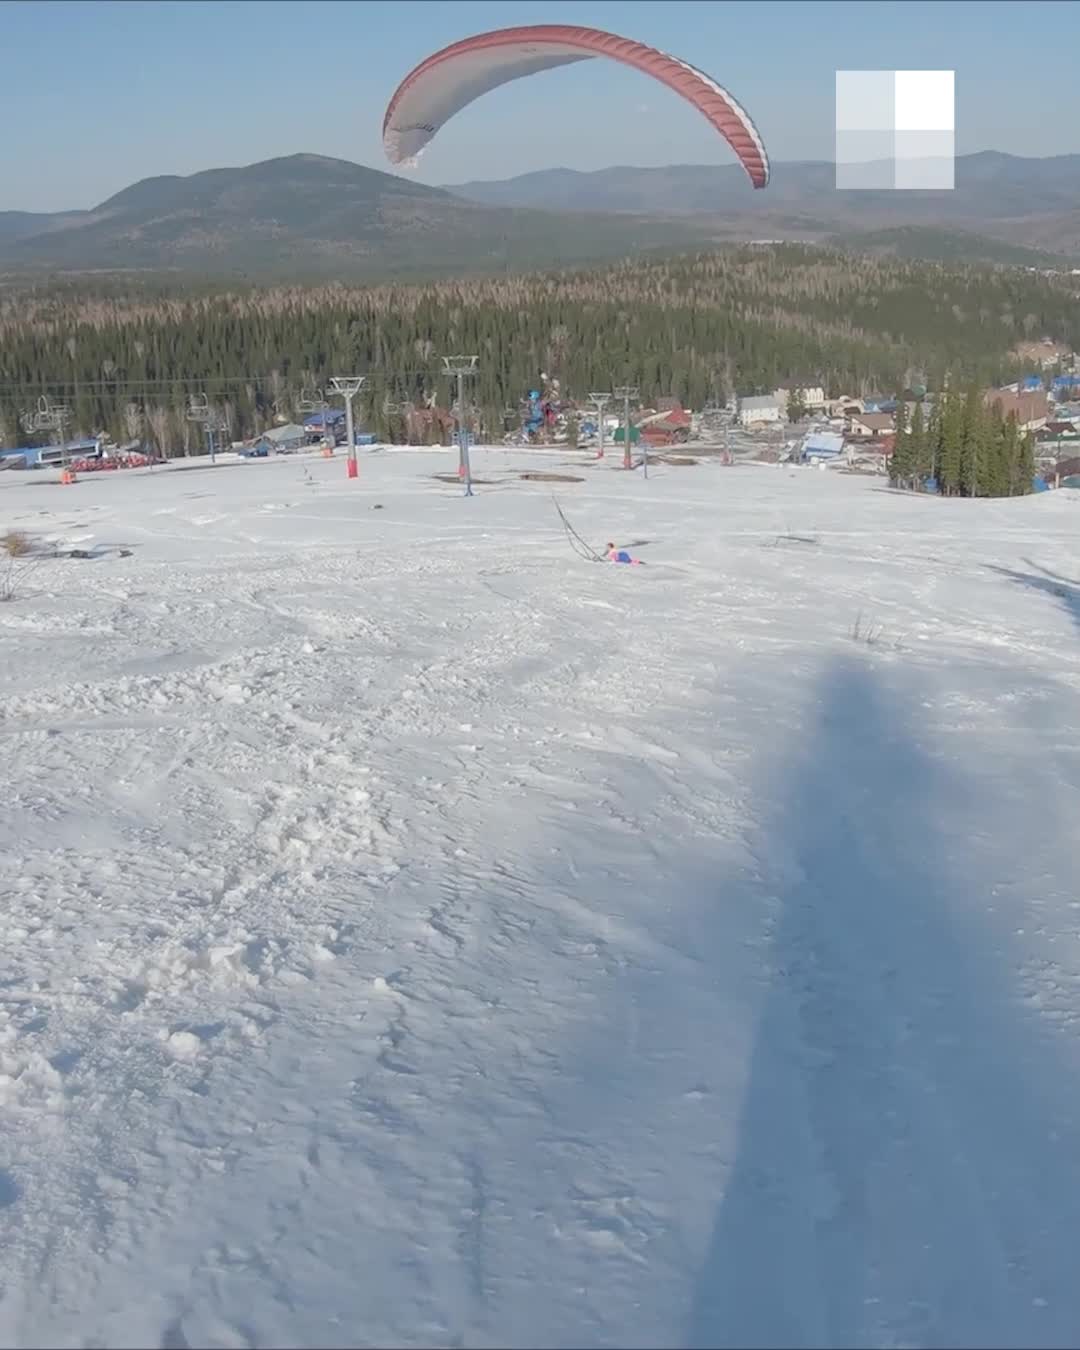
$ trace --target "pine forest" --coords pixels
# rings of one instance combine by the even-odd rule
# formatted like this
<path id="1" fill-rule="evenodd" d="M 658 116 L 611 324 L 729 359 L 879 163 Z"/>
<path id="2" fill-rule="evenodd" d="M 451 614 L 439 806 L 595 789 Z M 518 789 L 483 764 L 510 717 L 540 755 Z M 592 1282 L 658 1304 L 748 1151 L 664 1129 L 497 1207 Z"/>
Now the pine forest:
<path id="1" fill-rule="evenodd" d="M 200 430 L 184 414 L 190 394 L 206 396 L 233 440 L 252 437 L 276 421 L 295 419 L 306 395 L 326 388 L 333 374 L 365 374 L 363 422 L 382 439 L 404 438 L 403 409 L 453 397 L 439 365 L 443 354 L 477 354 L 479 370 L 470 390 L 478 435 L 500 440 L 522 397 L 544 371 L 556 377 L 570 399 L 632 382 L 645 402 L 671 395 L 690 408 L 795 382 L 822 385 L 831 396 L 885 394 L 914 387 L 975 389 L 1016 377 L 1022 367 L 1012 353 L 1019 341 L 1046 336 L 1074 347 L 1080 344 L 1076 278 L 1010 269 L 859 257 L 812 247 L 743 245 L 677 257 L 637 259 L 594 270 L 351 288 L 338 285 L 193 291 L 161 279 L 87 279 L 0 288 L 0 445 L 25 444 L 24 415 L 43 396 L 64 401 L 71 410 L 71 434 L 143 437 L 164 455 L 198 449 Z M 986 491 L 1001 478 L 1002 439 L 1013 433 L 966 395 L 949 396 L 908 442 L 893 472 L 898 482 L 934 467 L 945 491 Z"/>

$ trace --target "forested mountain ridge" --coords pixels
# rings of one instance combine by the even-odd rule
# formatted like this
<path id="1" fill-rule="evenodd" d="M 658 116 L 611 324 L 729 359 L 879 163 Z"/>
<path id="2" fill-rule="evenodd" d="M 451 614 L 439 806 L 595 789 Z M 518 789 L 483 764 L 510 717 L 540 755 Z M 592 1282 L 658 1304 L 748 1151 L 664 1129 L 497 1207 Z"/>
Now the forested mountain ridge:
<path id="1" fill-rule="evenodd" d="M 253 288 L 189 296 L 145 288 L 125 296 L 116 286 L 45 288 L 0 296 L 0 442 L 10 445 L 19 433 L 19 413 L 44 393 L 69 402 L 77 428 L 125 434 L 128 403 L 155 417 L 159 438 L 180 445 L 196 434 L 182 415 L 188 393 L 203 392 L 219 406 L 234 437 L 251 435 L 277 416 L 295 417 L 302 390 L 324 386 L 330 374 L 366 373 L 364 419 L 386 434 L 385 406 L 419 401 L 434 392 L 448 402 L 438 357 L 462 351 L 479 355 L 479 372 L 472 389 L 487 435 L 501 434 L 505 416 L 543 370 L 558 376 L 571 398 L 622 383 L 638 384 L 645 400 L 672 394 L 693 408 L 712 398 L 766 391 L 791 380 L 825 384 L 833 393 L 887 392 L 918 381 L 939 388 L 946 372 L 986 384 L 1009 377 L 1021 368 L 1010 354 L 1020 340 L 1047 335 L 1074 348 L 1080 344 L 1078 279 L 991 268 L 935 265 L 892 258 L 857 258 L 813 248 L 741 246 L 653 261 L 629 260 L 604 268 L 410 285 Z"/>
<path id="2" fill-rule="evenodd" d="M 467 182 L 448 188 L 465 199 L 491 205 L 613 212 L 625 211 L 724 221 L 729 228 L 776 237 L 855 237 L 864 232 L 910 227 L 957 232 L 967 242 L 969 260 L 985 256 L 985 237 L 1062 256 L 1080 258 L 1080 155 L 1068 154 L 1039 158 L 986 151 L 956 157 L 954 190 L 907 191 L 836 191 L 834 164 L 825 161 L 775 162 L 767 192 L 754 191 L 740 165 L 672 165 L 655 168 L 622 166 L 587 172 L 555 168 L 504 180 Z"/>
<path id="3" fill-rule="evenodd" d="M 836 192 L 830 163 L 777 164 L 767 192 L 754 192 L 740 165 L 676 165 L 658 169 L 615 168 L 589 173 L 549 170 L 501 183 L 471 183 L 450 191 L 340 159 L 301 153 L 242 166 L 142 179 L 88 210 L 53 213 L 0 211 L 0 275 L 37 276 L 98 272 L 171 274 L 187 278 L 217 278 L 219 284 L 328 281 L 365 282 L 592 264 L 627 255 L 765 237 L 822 244 L 839 238 L 851 250 L 881 248 L 886 231 L 906 230 L 888 246 L 927 258 L 1027 262 L 1035 267 L 1080 255 L 1080 155 L 1030 160 L 988 152 L 959 159 L 956 192 Z"/>
<path id="4" fill-rule="evenodd" d="M 714 236 L 713 224 L 622 214 L 612 216 L 488 206 L 464 200 L 442 189 L 342 160 L 299 154 L 241 167 L 208 170 L 185 177 L 163 176 L 141 180 L 89 210 L 51 216 L 20 212 L 0 213 L 0 271 L 12 274 L 134 270 L 220 278 L 378 280 L 390 276 L 507 269 L 609 259 L 630 251 L 691 246 Z"/>

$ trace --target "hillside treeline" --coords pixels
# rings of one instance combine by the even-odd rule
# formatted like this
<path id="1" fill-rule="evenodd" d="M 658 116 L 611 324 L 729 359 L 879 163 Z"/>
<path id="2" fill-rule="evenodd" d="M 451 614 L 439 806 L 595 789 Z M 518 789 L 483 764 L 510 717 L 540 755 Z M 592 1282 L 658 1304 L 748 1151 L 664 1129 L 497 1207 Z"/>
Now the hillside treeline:
<path id="1" fill-rule="evenodd" d="M 1069 280 L 983 267 L 952 267 L 892 259 L 862 259 L 812 248 L 742 246 L 676 258 L 628 261 L 601 269 L 413 285 L 253 289 L 212 294 L 179 293 L 163 285 L 76 284 L 5 293 L 0 300 L 0 445 L 28 439 L 20 418 L 43 395 L 70 405 L 72 433 L 107 431 L 119 440 L 142 434 L 168 452 L 199 444 L 202 431 L 184 416 L 189 394 L 206 394 L 234 440 L 256 434 L 276 419 L 293 420 L 332 374 L 366 373 L 364 422 L 381 436 L 401 437 L 403 408 L 436 398 L 445 407 L 452 397 L 438 360 L 443 354 L 478 354 L 480 371 L 468 390 L 485 436 L 498 436 L 516 422 L 517 403 L 545 371 L 560 379 L 564 393 L 576 399 L 617 384 L 635 384 L 647 403 L 667 394 L 690 406 L 797 382 L 824 384 L 830 394 L 866 395 L 922 383 L 937 389 L 947 371 L 983 385 L 1018 373 L 1008 353 L 1023 338 L 1047 336 L 1080 346 L 1080 313 Z"/>

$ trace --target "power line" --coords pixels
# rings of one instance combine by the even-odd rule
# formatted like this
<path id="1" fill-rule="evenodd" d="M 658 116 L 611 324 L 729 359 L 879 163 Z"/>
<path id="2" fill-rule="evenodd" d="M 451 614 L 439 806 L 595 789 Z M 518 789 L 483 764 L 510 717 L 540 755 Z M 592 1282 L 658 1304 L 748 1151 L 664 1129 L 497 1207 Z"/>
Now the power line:
<path id="1" fill-rule="evenodd" d="M 44 382 L 34 381 L 0 383 L 0 395 L 26 393 L 44 390 L 50 392 L 71 394 L 116 393 L 138 390 L 188 389 L 192 386 L 219 388 L 251 385 L 261 387 L 269 382 L 289 384 L 288 376 L 265 374 L 223 377 L 200 375 L 138 380 L 116 380 L 105 378 L 94 381 L 81 380 Z M 372 386 L 409 379 L 438 379 L 440 371 L 429 367 L 415 370 L 374 370 L 364 377 L 367 385 Z"/>

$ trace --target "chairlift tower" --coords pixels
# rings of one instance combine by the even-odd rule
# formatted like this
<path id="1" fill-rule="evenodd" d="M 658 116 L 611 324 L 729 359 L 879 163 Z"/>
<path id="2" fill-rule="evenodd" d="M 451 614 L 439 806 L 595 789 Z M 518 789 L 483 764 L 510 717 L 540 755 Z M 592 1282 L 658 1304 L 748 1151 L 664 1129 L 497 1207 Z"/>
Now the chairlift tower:
<path id="1" fill-rule="evenodd" d="M 621 386 L 614 389 L 614 396 L 623 402 L 624 468 L 629 471 L 632 467 L 630 432 L 630 409 L 631 401 L 637 400 L 639 393 L 638 387 L 632 386 Z"/>
<path id="2" fill-rule="evenodd" d="M 331 377 L 330 382 L 335 393 L 343 397 L 345 403 L 347 447 L 347 477 L 352 478 L 358 477 L 358 466 L 354 431 L 353 410 L 353 400 L 366 382 L 366 376 Z"/>
<path id="3" fill-rule="evenodd" d="M 456 410 L 459 450 L 459 476 L 463 479 L 465 486 L 465 496 L 473 496 L 464 395 L 464 379 L 473 376 L 477 373 L 478 356 L 442 356 L 444 372 L 448 377 L 457 379 L 457 406 Z"/>
<path id="4" fill-rule="evenodd" d="M 599 393 L 595 392 L 589 394 L 589 399 L 596 411 L 598 423 L 598 446 L 597 459 L 604 459 L 605 437 L 605 407 L 612 397 L 611 393 Z"/>

